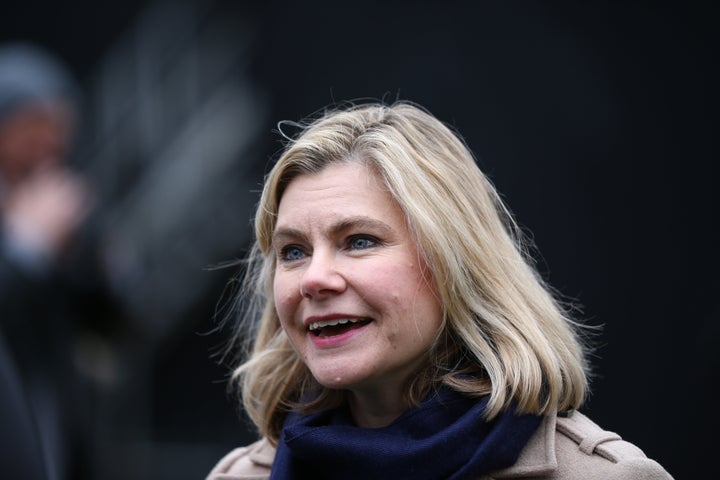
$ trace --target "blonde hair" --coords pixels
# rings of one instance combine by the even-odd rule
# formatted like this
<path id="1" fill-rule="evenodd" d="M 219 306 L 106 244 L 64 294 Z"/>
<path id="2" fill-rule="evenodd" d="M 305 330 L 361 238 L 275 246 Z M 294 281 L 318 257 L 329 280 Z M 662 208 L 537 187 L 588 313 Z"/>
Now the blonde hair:
<path id="1" fill-rule="evenodd" d="M 421 108 L 405 101 L 390 105 L 374 104 L 338 108 L 305 125 L 297 139 L 291 140 L 266 179 L 255 219 L 256 242 L 250 255 L 244 294 L 252 296 L 244 305 L 245 321 L 236 336 L 250 338 L 253 344 L 246 360 L 233 373 L 241 389 L 244 408 L 263 436 L 277 443 L 287 410 L 303 406 L 307 411 L 328 408 L 340 403 L 343 393 L 319 386 L 292 347 L 279 324 L 271 289 L 276 260 L 270 249 L 279 203 L 286 185 L 297 175 L 317 173 L 333 162 L 366 162 L 379 175 L 405 214 L 412 235 L 425 262 L 443 307 L 443 323 L 424 370 L 409 380 L 406 397 L 410 405 L 416 403 L 433 388 L 441 384 L 472 395 L 490 395 L 486 416 L 490 420 L 514 402 L 518 412 L 538 414 L 580 407 L 587 391 L 587 367 L 584 347 L 576 325 L 537 272 L 517 226 L 489 180 L 481 172 L 465 143 L 440 121 Z"/>

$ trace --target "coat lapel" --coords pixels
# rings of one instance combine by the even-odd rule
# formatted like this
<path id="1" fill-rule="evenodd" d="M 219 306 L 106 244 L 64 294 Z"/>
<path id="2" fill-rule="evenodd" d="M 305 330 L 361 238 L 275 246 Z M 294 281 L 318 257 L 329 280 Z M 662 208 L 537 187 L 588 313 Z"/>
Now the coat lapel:
<path id="1" fill-rule="evenodd" d="M 501 479 L 542 475 L 547 474 L 557 469 L 557 460 L 555 452 L 555 433 L 557 418 L 556 412 L 546 416 L 536 431 L 521 452 L 519 457 L 515 464 L 509 467 L 497 471 L 490 475 L 491 478 Z"/>

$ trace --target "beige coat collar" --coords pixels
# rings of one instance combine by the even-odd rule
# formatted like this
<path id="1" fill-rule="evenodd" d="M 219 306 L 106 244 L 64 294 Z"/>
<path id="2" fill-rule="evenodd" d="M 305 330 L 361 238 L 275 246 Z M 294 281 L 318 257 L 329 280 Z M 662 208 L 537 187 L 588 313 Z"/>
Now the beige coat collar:
<path id="1" fill-rule="evenodd" d="M 276 450 L 267 439 L 264 439 L 256 445 L 258 446 L 252 449 L 248 454 L 250 460 L 257 465 L 270 468 L 271 467 L 275 456 Z"/>
<path id="2" fill-rule="evenodd" d="M 523 449 L 517 461 L 510 467 L 496 471 L 492 474 L 492 478 L 509 478 L 533 476 L 538 476 L 549 473 L 557 469 L 558 464 L 555 452 L 555 434 L 557 418 L 556 412 L 545 417 L 536 431 Z"/>

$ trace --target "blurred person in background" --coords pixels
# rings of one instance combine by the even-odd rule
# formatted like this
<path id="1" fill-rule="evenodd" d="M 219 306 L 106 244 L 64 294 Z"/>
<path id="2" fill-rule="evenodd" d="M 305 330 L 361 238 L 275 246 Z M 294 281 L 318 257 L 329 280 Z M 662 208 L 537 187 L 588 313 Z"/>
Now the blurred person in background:
<path id="1" fill-rule="evenodd" d="M 27 44 L 0 45 L 0 340 L 4 339 L 3 370 L 17 372 L 14 390 L 2 392 L 4 406 L 14 398 L 26 398 L 31 420 L 24 425 L 34 425 L 36 432 L 14 432 L 2 426 L 3 443 L 7 438 L 40 438 L 40 458 L 14 459 L 16 466 L 25 461 L 43 463 L 49 479 L 84 478 L 87 436 L 85 431 L 90 415 L 87 384 L 78 373 L 76 345 L 83 332 L 95 330 L 104 318 L 101 310 L 106 302 L 90 248 L 82 242 L 82 230 L 89 213 L 89 189 L 85 178 L 70 169 L 67 162 L 80 110 L 79 88 L 62 62 L 41 48 Z"/>

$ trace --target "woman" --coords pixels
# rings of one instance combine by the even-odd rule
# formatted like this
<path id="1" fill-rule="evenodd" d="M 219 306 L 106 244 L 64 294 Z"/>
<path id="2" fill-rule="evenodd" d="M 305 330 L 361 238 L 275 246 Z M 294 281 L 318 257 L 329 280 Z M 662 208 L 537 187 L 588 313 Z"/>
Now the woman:
<path id="1" fill-rule="evenodd" d="M 585 350 L 576 326 L 534 269 L 513 220 L 463 142 L 434 117 L 411 103 L 363 105 L 332 111 L 308 125 L 288 145 L 267 178 L 255 219 L 256 243 L 247 272 L 256 294 L 244 324 L 254 328 L 237 333 L 254 341 L 249 357 L 234 373 L 242 389 L 244 406 L 263 439 L 229 453 L 213 470 L 207 479 L 393 478 L 464 479 L 489 478 L 671 478 L 662 467 L 615 434 L 602 430 L 578 411 L 588 389 Z"/>

